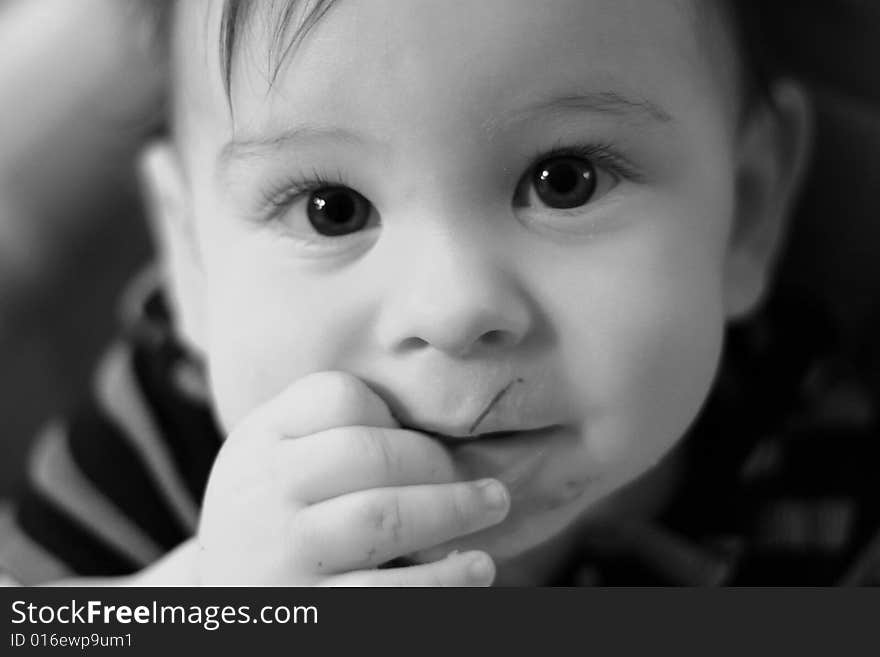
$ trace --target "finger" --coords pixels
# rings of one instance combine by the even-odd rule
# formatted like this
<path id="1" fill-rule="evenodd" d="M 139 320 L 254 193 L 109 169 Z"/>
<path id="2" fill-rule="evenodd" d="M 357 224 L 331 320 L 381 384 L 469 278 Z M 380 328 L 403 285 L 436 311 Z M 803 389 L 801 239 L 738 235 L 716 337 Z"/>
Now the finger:
<path id="1" fill-rule="evenodd" d="M 322 582 L 320 586 L 341 587 L 483 587 L 490 586 L 494 580 L 496 569 L 491 557 L 484 552 L 473 551 L 460 554 L 456 553 L 435 562 L 399 568 L 363 570 L 332 576 Z"/>
<path id="2" fill-rule="evenodd" d="M 395 428 L 397 424 L 383 399 L 364 382 L 355 376 L 344 372 L 326 371 L 311 374 L 297 380 L 246 418 L 232 433 L 231 440 L 238 436 L 261 434 L 270 439 L 280 438 L 297 438 L 337 427 L 358 425 Z"/>
<path id="3" fill-rule="evenodd" d="M 457 475 L 449 452 L 437 441 L 421 433 L 405 430 L 374 427 L 345 427 L 332 429 L 304 437 L 294 441 L 280 441 L 272 461 L 276 476 L 288 486 L 292 497 L 303 504 L 311 504 L 361 490 L 414 485 L 450 483 L 460 479 Z"/>
<path id="4" fill-rule="evenodd" d="M 509 509 L 509 494 L 501 482 L 489 479 L 473 482 L 374 489 L 343 495 L 302 509 L 291 518 L 292 555 L 306 570 L 328 574 L 375 567 L 396 557 L 430 547 L 485 528 L 503 520 Z"/>

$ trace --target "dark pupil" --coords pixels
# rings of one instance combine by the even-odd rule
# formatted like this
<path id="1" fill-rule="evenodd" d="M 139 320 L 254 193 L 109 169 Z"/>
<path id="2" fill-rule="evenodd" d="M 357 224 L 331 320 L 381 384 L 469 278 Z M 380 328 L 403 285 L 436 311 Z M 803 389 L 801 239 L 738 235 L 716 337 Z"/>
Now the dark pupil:
<path id="1" fill-rule="evenodd" d="M 370 213 L 369 204 L 364 198 L 352 190 L 342 187 L 322 189 L 312 193 L 309 199 L 307 214 L 310 222 L 318 233 L 328 236 L 339 236 L 362 230 L 367 224 Z"/>
<path id="2" fill-rule="evenodd" d="M 596 175 L 593 166 L 587 161 L 571 157 L 558 157 L 546 161 L 537 167 L 534 182 L 536 191 L 543 203 L 550 207 L 562 209 L 579 207 L 587 203 L 592 197 L 595 192 L 596 184 Z"/>

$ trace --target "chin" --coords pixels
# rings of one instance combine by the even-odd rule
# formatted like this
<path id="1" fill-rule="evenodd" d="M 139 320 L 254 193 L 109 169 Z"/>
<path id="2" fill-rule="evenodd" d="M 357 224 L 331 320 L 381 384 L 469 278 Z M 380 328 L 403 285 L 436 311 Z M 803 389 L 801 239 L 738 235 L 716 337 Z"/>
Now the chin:
<path id="1" fill-rule="evenodd" d="M 460 552 L 479 550 L 487 552 L 498 563 L 517 559 L 548 544 L 578 524 L 579 520 L 593 503 L 585 501 L 580 494 L 573 497 L 572 491 L 561 491 L 556 496 L 538 501 L 530 501 L 517 509 L 515 505 L 506 519 L 501 523 L 428 550 L 422 550 L 408 556 L 420 564 L 442 559 L 455 549 Z"/>

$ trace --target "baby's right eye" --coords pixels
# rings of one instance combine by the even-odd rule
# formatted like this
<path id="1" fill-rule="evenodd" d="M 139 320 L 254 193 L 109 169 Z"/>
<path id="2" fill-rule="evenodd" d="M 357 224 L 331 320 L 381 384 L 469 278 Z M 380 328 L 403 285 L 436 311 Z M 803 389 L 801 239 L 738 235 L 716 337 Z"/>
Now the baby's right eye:
<path id="1" fill-rule="evenodd" d="M 266 194 L 260 215 L 283 235 L 292 240 L 311 254 L 331 255 L 343 251 L 363 242 L 358 238 L 371 232 L 381 224 L 378 212 L 371 202 L 362 195 L 341 181 L 330 182 L 316 173 L 307 180 L 288 180 Z"/>
<path id="2" fill-rule="evenodd" d="M 339 237 L 360 231 L 368 227 L 374 212 L 372 204 L 359 193 L 347 187 L 341 186 L 319 188 L 308 195 L 306 213 L 309 222 L 316 232 L 326 237 Z"/>

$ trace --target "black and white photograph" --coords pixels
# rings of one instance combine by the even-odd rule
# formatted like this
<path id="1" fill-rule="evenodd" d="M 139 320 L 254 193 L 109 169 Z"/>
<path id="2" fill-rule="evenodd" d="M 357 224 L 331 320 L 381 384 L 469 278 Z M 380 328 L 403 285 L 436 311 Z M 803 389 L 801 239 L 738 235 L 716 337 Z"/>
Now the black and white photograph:
<path id="1" fill-rule="evenodd" d="M 880 14 L 874 0 L 0 0 L 0 582 L 23 592 L 23 587 L 279 587 L 360 588 L 860 587 L 880 585 Z"/>

